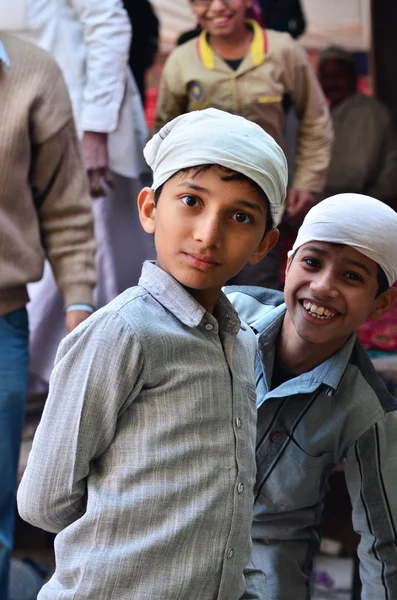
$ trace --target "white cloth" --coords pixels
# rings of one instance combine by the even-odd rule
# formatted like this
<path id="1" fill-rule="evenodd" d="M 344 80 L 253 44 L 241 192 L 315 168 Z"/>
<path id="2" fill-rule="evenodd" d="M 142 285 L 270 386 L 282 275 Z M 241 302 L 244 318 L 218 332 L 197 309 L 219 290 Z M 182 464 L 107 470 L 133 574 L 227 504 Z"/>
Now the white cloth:
<path id="1" fill-rule="evenodd" d="M 145 159 L 153 171 L 153 189 L 156 189 L 181 169 L 206 164 L 217 164 L 243 174 L 256 183 L 266 195 L 270 203 L 272 215 L 276 216 L 286 195 L 287 177 L 287 163 L 284 153 L 272 137 L 256 124 L 242 117 L 212 108 L 199 111 L 194 111 L 180 116 L 167 123 L 147 144 L 144 150 Z"/>
<path id="2" fill-rule="evenodd" d="M 147 169 L 142 153 L 147 134 L 145 118 L 138 90 L 127 65 L 131 32 L 131 27 L 121 0 L 11 0 L 0 0 L 0 30 L 10 31 L 46 50 L 55 58 L 63 73 L 70 95 L 76 122 L 80 135 L 84 131 L 95 131 L 108 133 L 109 164 L 112 171 L 127 177 L 136 178 Z"/>
<path id="3" fill-rule="evenodd" d="M 359 194 L 346 193 L 336 195 L 324 200 L 312 208 L 306 216 L 298 232 L 297 238 L 289 255 L 293 254 L 299 247 L 311 241 L 320 241 L 346 245 L 355 249 L 378 264 L 384 271 L 390 286 L 397 280 L 397 213 L 391 208 L 382 202 L 371 197 Z"/>

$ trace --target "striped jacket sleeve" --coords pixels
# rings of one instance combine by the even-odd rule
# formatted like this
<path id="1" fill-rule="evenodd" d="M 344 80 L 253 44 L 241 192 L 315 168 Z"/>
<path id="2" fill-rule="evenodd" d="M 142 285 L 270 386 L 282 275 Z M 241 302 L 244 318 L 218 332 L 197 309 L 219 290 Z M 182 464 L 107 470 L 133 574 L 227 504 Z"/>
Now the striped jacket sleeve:
<path id="1" fill-rule="evenodd" d="M 356 531 L 361 537 L 358 551 L 360 562 L 360 574 L 363 586 L 362 600 L 397 600 L 397 412 L 385 412 L 384 417 L 378 421 L 360 437 L 348 451 L 345 468 L 346 480 L 350 495 L 353 509 L 353 524 Z"/>

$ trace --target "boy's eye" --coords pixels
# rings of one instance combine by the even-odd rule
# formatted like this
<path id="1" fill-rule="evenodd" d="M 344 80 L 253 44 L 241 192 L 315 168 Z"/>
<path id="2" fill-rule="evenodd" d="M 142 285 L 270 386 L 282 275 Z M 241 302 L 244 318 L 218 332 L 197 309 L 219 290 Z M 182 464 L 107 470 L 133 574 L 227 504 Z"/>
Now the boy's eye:
<path id="1" fill-rule="evenodd" d="M 349 280 L 354 281 L 363 281 L 363 278 L 358 274 L 354 272 L 349 272 L 345 274 L 347 275 L 346 276 Z"/>
<path id="2" fill-rule="evenodd" d="M 251 217 L 247 214 L 243 212 L 238 212 L 234 214 L 233 217 L 238 223 L 247 223 L 252 222 L 252 221 Z"/>
<path id="3" fill-rule="evenodd" d="M 196 197 L 191 195 L 183 195 L 185 196 L 181 197 L 181 200 L 186 206 L 191 207 L 195 207 L 198 205 L 198 201 Z"/>
<path id="4" fill-rule="evenodd" d="M 307 258 L 303 259 L 303 262 L 309 266 L 315 268 L 320 268 L 321 266 L 321 265 L 320 261 L 314 258 Z"/>

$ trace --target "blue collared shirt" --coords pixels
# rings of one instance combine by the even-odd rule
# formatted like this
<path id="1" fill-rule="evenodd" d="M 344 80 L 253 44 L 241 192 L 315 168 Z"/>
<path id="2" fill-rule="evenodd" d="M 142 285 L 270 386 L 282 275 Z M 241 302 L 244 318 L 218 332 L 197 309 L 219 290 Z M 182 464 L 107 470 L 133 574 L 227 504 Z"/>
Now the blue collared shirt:
<path id="1" fill-rule="evenodd" d="M 228 296 L 241 316 L 256 332 L 259 346 L 256 368 L 258 418 L 257 467 L 253 531 L 254 563 L 266 572 L 271 600 L 307 600 L 310 596 L 310 566 L 319 544 L 322 507 L 328 475 L 335 465 L 343 463 L 348 488 L 353 508 L 353 526 L 361 536 L 359 551 L 363 587 L 362 600 L 397 600 L 397 403 L 388 393 L 361 344 L 353 333 L 338 352 L 311 371 L 295 377 L 271 390 L 276 338 L 280 331 L 286 310 L 281 293 L 263 289 L 262 288 L 227 288 Z"/>

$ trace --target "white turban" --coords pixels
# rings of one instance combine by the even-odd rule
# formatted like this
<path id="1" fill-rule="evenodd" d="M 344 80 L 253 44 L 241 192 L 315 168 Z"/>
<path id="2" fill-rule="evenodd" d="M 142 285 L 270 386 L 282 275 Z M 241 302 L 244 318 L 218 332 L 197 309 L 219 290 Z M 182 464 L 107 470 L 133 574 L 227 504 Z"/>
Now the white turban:
<path id="1" fill-rule="evenodd" d="M 293 254 L 299 247 L 311 241 L 321 241 L 346 245 L 355 249 L 378 264 L 383 270 L 391 287 L 397 279 L 397 213 L 391 208 L 382 202 L 371 197 L 359 194 L 349 193 L 344 193 L 333 196 L 322 201 L 311 209 L 306 216 L 298 232 L 296 240 L 289 255 Z"/>
<path id="2" fill-rule="evenodd" d="M 153 171 L 153 187 L 154 191 L 181 169 L 207 164 L 217 164 L 245 175 L 259 186 L 266 195 L 270 203 L 272 215 L 275 216 L 285 198 L 287 182 L 287 163 L 283 152 L 276 142 L 259 126 L 241 117 L 212 108 L 199 111 L 194 111 L 177 117 L 164 126 L 146 145 L 144 152 L 145 159 Z"/>

